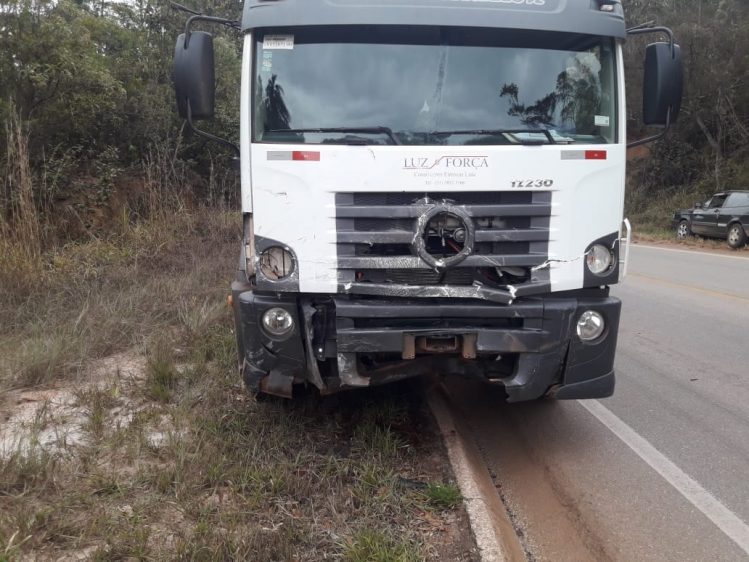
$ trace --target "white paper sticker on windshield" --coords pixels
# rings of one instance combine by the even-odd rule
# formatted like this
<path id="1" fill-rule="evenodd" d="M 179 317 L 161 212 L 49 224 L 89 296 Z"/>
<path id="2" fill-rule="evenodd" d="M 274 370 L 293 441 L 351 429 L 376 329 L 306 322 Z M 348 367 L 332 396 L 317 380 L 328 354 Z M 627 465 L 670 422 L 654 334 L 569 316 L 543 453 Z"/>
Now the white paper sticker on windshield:
<path id="1" fill-rule="evenodd" d="M 273 58 L 273 53 L 269 51 L 270 52 L 263 52 L 263 58 L 262 62 L 261 71 L 268 73 L 272 71 L 273 65 L 272 56 Z"/>
<path id="2" fill-rule="evenodd" d="M 595 126 L 606 127 L 610 126 L 610 119 L 608 116 L 604 116 L 596 115 L 595 118 Z"/>
<path id="3" fill-rule="evenodd" d="M 293 50 L 294 46 L 294 35 L 265 35 L 263 42 L 263 49 Z"/>

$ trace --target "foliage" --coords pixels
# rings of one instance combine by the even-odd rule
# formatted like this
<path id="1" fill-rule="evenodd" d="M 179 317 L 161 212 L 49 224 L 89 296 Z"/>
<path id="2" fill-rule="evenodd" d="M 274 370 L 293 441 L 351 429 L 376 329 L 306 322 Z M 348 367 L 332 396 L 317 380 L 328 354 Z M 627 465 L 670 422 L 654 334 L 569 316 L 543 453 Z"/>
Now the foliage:
<path id="1" fill-rule="evenodd" d="M 96 230 L 95 209 L 119 210 L 139 194 L 130 184 L 148 181 L 154 162 L 180 172 L 194 199 L 205 199 L 209 190 L 213 199 L 226 199 L 236 188 L 234 177 L 220 175 L 222 186 L 220 197 L 215 193 L 216 169 L 228 169 L 228 156 L 219 148 L 192 136 L 179 143 L 183 128 L 174 107 L 170 68 L 175 41 L 184 25 L 185 14 L 173 11 L 165 0 L 142 0 L 130 3 L 86 0 L 0 0 L 0 121 L 24 133 L 36 211 L 52 221 L 64 239 L 81 232 L 81 228 L 60 232 L 67 216 L 75 214 L 84 231 Z M 237 38 L 229 30 L 211 29 L 216 36 L 218 106 L 216 119 L 209 127 L 236 139 L 238 127 L 240 54 Z M 18 149 L 18 135 L 7 127 L 0 144 L 0 163 L 8 168 L 0 197 L 0 221 L 22 224 L 18 211 L 19 188 L 8 178 L 17 162 L 12 156 Z M 225 5 L 212 2 L 199 8 L 211 13 L 237 17 L 239 7 L 226 1 Z M 129 206 L 142 212 L 137 202 Z M 54 213 L 53 206 L 67 211 Z"/>
<path id="2" fill-rule="evenodd" d="M 166 0 L 137 0 L 125 3 L 108 0 L 0 0 L 0 124 L 0 164 L 6 172 L 0 195 L 0 227 L 29 225 L 31 241 L 21 248 L 27 254 L 45 243 L 87 237 L 128 212 L 133 218 L 197 201 L 212 203 L 230 201 L 237 196 L 237 180 L 224 149 L 185 133 L 174 108 L 170 68 L 175 39 L 182 30 L 186 14 L 173 11 Z M 654 199 L 673 198 L 687 205 L 715 190 L 748 187 L 749 171 L 749 4 L 744 0 L 623 0 L 629 26 L 649 21 L 672 27 L 682 48 L 686 71 L 686 94 L 680 119 L 669 139 L 634 152 L 628 180 L 628 211 L 638 216 L 651 208 Z M 216 119 L 204 126 L 213 132 L 237 140 L 241 46 L 235 31 L 210 27 L 216 38 L 217 102 Z M 640 126 L 642 65 L 645 46 L 654 39 L 648 36 L 631 38 L 625 48 L 629 94 L 625 115 L 632 140 L 648 133 Z M 191 7 L 209 14 L 237 18 L 242 6 L 227 0 L 204 0 Z M 158 196 L 144 201 L 142 191 Z M 544 109 L 516 107 L 517 112 Z M 29 224 L 30 210 L 39 215 Z M 504 91 L 512 103 L 511 90 Z"/>
<path id="3" fill-rule="evenodd" d="M 659 24 L 672 27 L 681 46 L 685 69 L 685 95 L 680 119 L 668 139 L 637 153 L 628 178 L 628 211 L 642 217 L 660 200 L 669 199 L 679 206 L 690 206 L 718 189 L 749 189 L 749 54 L 749 4 L 742 0 L 625 0 L 624 4 L 630 25 L 654 20 Z M 631 39 L 625 50 L 628 66 L 628 119 L 631 139 L 645 135 L 637 126 L 640 121 L 641 62 L 646 44 L 653 41 L 653 37 Z M 667 226 L 670 216 L 662 213 L 657 224 Z"/>

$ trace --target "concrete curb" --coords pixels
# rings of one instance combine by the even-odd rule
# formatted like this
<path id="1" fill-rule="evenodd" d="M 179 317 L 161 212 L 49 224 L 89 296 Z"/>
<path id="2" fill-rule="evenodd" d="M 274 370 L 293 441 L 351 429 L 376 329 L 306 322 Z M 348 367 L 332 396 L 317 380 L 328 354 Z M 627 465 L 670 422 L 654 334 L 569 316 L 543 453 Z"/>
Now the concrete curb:
<path id="1" fill-rule="evenodd" d="M 496 490 L 478 449 L 458 417 L 453 414 L 442 386 L 430 385 L 426 390 L 429 405 L 440 429 L 454 474 L 461 492 L 482 562 L 518 562 L 525 561 L 526 557 L 504 506 Z"/>

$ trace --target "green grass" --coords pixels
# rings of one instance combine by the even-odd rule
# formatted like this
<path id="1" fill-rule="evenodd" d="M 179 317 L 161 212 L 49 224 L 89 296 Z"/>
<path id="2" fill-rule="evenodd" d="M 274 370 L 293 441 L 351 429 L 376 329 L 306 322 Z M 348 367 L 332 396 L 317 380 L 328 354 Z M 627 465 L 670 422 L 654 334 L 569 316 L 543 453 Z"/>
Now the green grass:
<path id="1" fill-rule="evenodd" d="M 354 446 L 364 454 L 386 459 L 395 457 L 404 449 L 409 446 L 388 426 L 384 426 L 376 423 L 370 420 L 365 420 L 362 424 L 358 425 L 355 431 L 354 438 Z"/>
<path id="2" fill-rule="evenodd" d="M 445 509 L 453 509 L 460 505 L 462 501 L 462 496 L 457 486 L 451 484 L 429 483 L 425 489 L 424 494 L 429 504 L 435 507 Z"/>
<path id="3" fill-rule="evenodd" d="M 352 538 L 344 547 L 343 558 L 348 562 L 415 562 L 422 559 L 417 548 L 413 545 L 395 537 L 379 531 L 366 529 L 358 532 Z"/>
<path id="4" fill-rule="evenodd" d="M 174 392 L 177 390 L 180 374 L 175 366 L 173 356 L 164 344 L 159 344 L 153 354 L 149 357 L 146 370 L 145 391 L 147 397 L 152 400 L 163 403 L 168 403 L 172 400 Z"/>

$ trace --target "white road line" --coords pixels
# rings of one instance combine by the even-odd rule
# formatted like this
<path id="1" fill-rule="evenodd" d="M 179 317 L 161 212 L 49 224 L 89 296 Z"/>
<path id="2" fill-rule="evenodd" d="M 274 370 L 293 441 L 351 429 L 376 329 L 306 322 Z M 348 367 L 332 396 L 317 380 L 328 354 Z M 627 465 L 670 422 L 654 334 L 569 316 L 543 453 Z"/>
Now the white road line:
<path id="1" fill-rule="evenodd" d="M 743 260 L 749 263 L 749 256 L 745 257 L 743 256 L 732 256 L 723 254 L 689 250 L 684 250 L 639 244 L 633 244 L 632 249 L 642 248 L 646 249 L 677 253 L 708 256 L 738 260 Z"/>
<path id="2" fill-rule="evenodd" d="M 643 460 L 707 517 L 724 533 L 738 545 L 749 556 L 749 526 L 706 490 L 619 418 L 598 401 L 592 400 L 578 402 L 626 444 Z"/>

